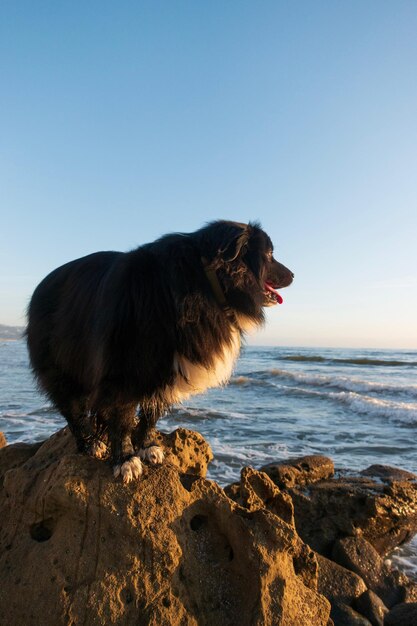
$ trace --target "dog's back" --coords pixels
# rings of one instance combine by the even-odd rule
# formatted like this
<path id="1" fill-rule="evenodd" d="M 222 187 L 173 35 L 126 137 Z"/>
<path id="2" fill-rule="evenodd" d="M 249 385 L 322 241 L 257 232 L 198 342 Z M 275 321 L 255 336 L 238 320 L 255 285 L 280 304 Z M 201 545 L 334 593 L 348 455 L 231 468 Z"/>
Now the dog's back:
<path id="1" fill-rule="evenodd" d="M 31 364 L 35 375 L 42 389 L 52 396 L 56 377 L 62 374 L 72 377 L 82 386 L 88 385 L 88 375 L 92 373 L 86 371 L 89 363 L 88 353 L 92 342 L 91 330 L 101 287 L 115 261 L 122 254 L 117 252 L 98 252 L 68 263 L 54 270 L 38 285 L 32 297 L 28 310 L 27 340 Z"/>

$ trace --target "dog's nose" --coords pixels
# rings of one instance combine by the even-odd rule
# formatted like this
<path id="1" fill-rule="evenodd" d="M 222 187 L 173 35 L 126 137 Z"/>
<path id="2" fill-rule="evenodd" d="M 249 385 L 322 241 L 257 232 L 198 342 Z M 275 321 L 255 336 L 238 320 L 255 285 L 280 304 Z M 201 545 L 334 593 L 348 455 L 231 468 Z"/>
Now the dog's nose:
<path id="1" fill-rule="evenodd" d="M 287 286 L 289 286 L 293 281 L 294 277 L 294 273 L 292 271 L 288 270 L 287 279 L 286 278 Z"/>

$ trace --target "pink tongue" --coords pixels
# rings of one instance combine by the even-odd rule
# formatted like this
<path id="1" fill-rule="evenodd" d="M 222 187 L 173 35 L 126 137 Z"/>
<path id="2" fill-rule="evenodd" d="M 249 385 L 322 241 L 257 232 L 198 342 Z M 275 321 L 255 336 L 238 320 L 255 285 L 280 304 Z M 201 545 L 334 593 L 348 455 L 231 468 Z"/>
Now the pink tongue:
<path id="1" fill-rule="evenodd" d="M 282 304 L 283 303 L 283 299 L 281 295 L 279 294 L 277 290 L 273 288 L 271 284 L 267 283 L 265 283 L 265 285 L 266 289 L 274 294 L 277 300 L 278 304 Z"/>

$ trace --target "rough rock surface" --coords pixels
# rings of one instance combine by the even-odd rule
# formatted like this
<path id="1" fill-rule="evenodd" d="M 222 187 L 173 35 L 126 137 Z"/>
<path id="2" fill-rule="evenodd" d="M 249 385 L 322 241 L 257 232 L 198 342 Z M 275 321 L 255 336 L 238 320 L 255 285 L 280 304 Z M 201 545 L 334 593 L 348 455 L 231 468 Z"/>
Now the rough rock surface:
<path id="1" fill-rule="evenodd" d="M 372 589 L 383 601 L 388 608 L 401 601 L 403 594 L 401 586 L 406 584 L 407 579 L 398 572 L 390 568 L 380 556 L 373 546 L 361 536 L 356 536 L 337 540 L 333 548 L 332 557 L 336 562 L 361 576 L 368 588 Z"/>
<path id="2" fill-rule="evenodd" d="M 226 487 L 225 491 L 239 504 L 250 510 L 255 510 L 264 508 L 276 514 L 282 519 L 294 526 L 294 509 L 291 497 L 281 491 L 265 473 L 255 470 L 249 467 L 244 467 L 241 472 L 241 479 L 239 483 L 235 483 L 231 489 Z"/>
<path id="3" fill-rule="evenodd" d="M 243 505 L 233 502 L 217 484 L 202 477 L 211 455 L 208 446 L 200 435 L 183 430 L 161 437 L 168 459 L 162 466 L 147 466 L 140 481 L 126 486 L 115 480 L 107 464 L 75 453 L 73 439 L 64 429 L 42 444 L 31 446 L 8 446 L 0 451 L 1 482 L 0 487 L 0 612 L 2 625 L 22 624 L 26 626 L 99 625 L 205 626 L 209 625 L 324 626 L 328 623 L 330 608 L 328 601 L 317 591 L 318 574 L 316 557 L 298 536 L 292 523 L 292 504 L 263 473 L 248 470 L 242 478 Z"/>
<path id="4" fill-rule="evenodd" d="M 270 476 L 274 483 L 283 489 L 290 488 L 295 486 L 299 487 L 307 484 L 311 484 L 320 480 L 331 478 L 334 474 L 334 463 L 330 458 L 319 455 L 309 455 L 311 456 L 297 457 L 285 462 L 275 463 L 270 463 L 262 467 L 261 470 Z"/>
<path id="5" fill-rule="evenodd" d="M 269 464 L 261 468 L 262 472 L 246 469 L 242 470 L 242 480 L 225 488 L 229 496 L 245 506 L 249 505 L 244 485 L 249 482 L 265 508 L 272 511 L 280 501 L 281 511 L 285 504 L 287 515 L 294 515 L 296 528 L 301 537 L 318 552 L 318 590 L 330 600 L 332 606 L 331 617 L 335 626 L 372 625 L 379 626 L 387 620 L 409 619 L 410 615 L 414 616 L 414 605 L 417 599 L 417 585 L 401 573 L 388 566 L 382 555 L 417 532 L 417 476 L 407 471 L 386 466 L 374 465 L 355 476 L 344 473 L 334 474 L 333 461 L 323 456 L 309 456 Z M 264 488 L 257 488 L 256 483 L 266 473 L 279 489 L 279 498 L 275 498 L 274 491 L 264 478 Z M 413 625 L 417 626 L 417 617 Z"/>
<path id="6" fill-rule="evenodd" d="M 417 584 L 388 566 L 381 555 L 417 532 L 417 477 L 409 472 L 384 466 L 373 466 L 356 476 L 334 475 L 333 461 L 323 456 L 305 457 L 269 464 L 260 471 L 247 467 L 242 469 L 240 481 L 222 490 L 216 483 L 203 479 L 213 454 L 200 434 L 182 428 L 166 436 L 156 432 L 156 441 L 164 447 L 166 459 L 162 466 L 146 466 L 141 481 L 126 486 L 114 480 L 108 464 L 77 454 L 74 441 L 66 428 L 42 443 L 7 445 L 0 450 L 0 624 L 34 626 L 85 625 L 220 626 L 314 626 L 417 625 Z"/>
<path id="7" fill-rule="evenodd" d="M 385 616 L 388 610 L 382 600 L 371 590 L 367 590 L 359 597 L 353 603 L 354 608 L 367 618 L 375 626 L 383 626 Z"/>
<path id="8" fill-rule="evenodd" d="M 295 483 L 286 489 L 293 501 L 296 526 L 301 538 L 314 549 L 326 556 L 330 556 L 334 542 L 339 538 L 361 534 L 382 556 L 411 537 L 417 532 L 417 475 L 386 466 L 372 466 L 359 475 L 351 476 L 342 473 L 337 476 L 306 482 L 306 476 L 302 475 L 299 483 Z M 318 463 L 323 464 L 323 473 L 328 473 L 332 461 L 323 457 L 316 457 Z M 285 462 L 284 467 L 302 466 L 303 459 Z M 321 471 L 316 466 L 314 474 L 319 475 Z M 305 457 L 310 465 L 312 457 Z"/>
<path id="9" fill-rule="evenodd" d="M 326 558 L 318 554 L 319 573 L 318 590 L 332 601 L 342 602 L 350 605 L 356 597 L 357 598 L 365 592 L 367 588 L 362 578 L 356 574 Z"/>

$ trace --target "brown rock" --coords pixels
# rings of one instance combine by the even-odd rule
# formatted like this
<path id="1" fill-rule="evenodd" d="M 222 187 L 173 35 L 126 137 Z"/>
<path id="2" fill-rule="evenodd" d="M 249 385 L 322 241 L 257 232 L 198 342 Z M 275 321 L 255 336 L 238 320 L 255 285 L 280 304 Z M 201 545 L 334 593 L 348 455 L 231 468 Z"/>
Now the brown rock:
<path id="1" fill-rule="evenodd" d="M 353 602 L 353 607 L 368 619 L 373 626 L 384 626 L 384 618 L 388 610 L 382 600 L 371 590 L 367 590 Z"/>
<path id="2" fill-rule="evenodd" d="M 226 486 L 224 489 L 225 492 L 228 496 L 229 497 L 236 502 L 239 502 L 240 498 L 240 482 L 236 482 Z"/>
<path id="3" fill-rule="evenodd" d="M 188 430 L 183 428 L 179 428 L 169 434 L 160 433 L 156 433 L 155 442 L 164 447 L 165 457 L 165 461 L 177 468 L 180 472 L 195 474 L 201 476 L 206 476 L 208 466 L 213 458 L 213 454 L 209 445 L 201 435 L 197 432 Z"/>
<path id="4" fill-rule="evenodd" d="M 352 607 L 342 603 L 337 603 L 334 605 L 332 605 L 331 615 L 334 621 L 335 626 L 372 626 L 371 622 L 364 616 L 355 611 Z"/>
<path id="5" fill-rule="evenodd" d="M 392 608 L 388 614 L 386 615 L 384 625 L 387 626 L 416 626 L 417 622 L 417 603 L 412 603 L 408 604 L 404 603 L 401 603 Z"/>
<path id="6" fill-rule="evenodd" d="M 195 474 L 199 476 L 205 476 L 208 464 L 213 457 L 211 448 L 198 432 L 180 428 L 169 434 L 156 432 L 153 441 L 164 448 L 165 462 L 179 469 L 184 473 Z M 68 428 L 68 426 L 58 431 L 45 441 L 31 444 L 19 443 L 9 445 L 0 451 L 0 479 L 8 470 L 23 464 L 31 458 L 30 467 L 38 470 L 49 464 L 54 457 L 76 454 L 76 448 L 75 441 Z M 42 447 L 42 455 L 35 455 L 41 447 Z"/>
<path id="7" fill-rule="evenodd" d="M 294 510 L 291 497 L 287 494 L 281 491 L 266 474 L 249 467 L 244 467 L 241 472 L 241 479 L 240 483 L 235 483 L 225 489 L 228 496 L 239 504 L 250 510 L 256 510 L 261 508 L 265 508 L 274 513 L 289 524 L 294 525 Z"/>
<path id="8" fill-rule="evenodd" d="M 75 453 L 72 439 L 65 430 L 52 437 L 25 461 L 9 458 L 11 469 L 5 473 L 3 496 L 0 500 L 1 531 L 0 536 L 0 612 L 2 623 L 50 626 L 73 624 L 98 625 L 104 624 L 166 626 L 256 625 L 263 626 L 326 626 L 331 606 L 314 588 L 317 579 L 312 573 L 310 551 L 298 537 L 293 526 L 274 513 L 255 505 L 263 488 L 267 489 L 262 479 L 247 472 L 245 487 L 247 502 L 253 510 L 240 506 L 227 497 L 219 486 L 200 477 L 178 473 L 171 450 L 166 450 L 169 461 L 158 467 L 146 466 L 141 481 L 126 486 L 115 480 L 108 464 Z M 208 454 L 205 441 L 196 434 L 181 436 L 181 432 L 164 438 L 164 443 L 173 445 L 180 457 L 177 463 L 184 471 L 204 471 Z M 284 516 L 289 512 L 282 499 Z"/>
<path id="9" fill-rule="evenodd" d="M 328 598 L 332 605 L 336 602 L 340 603 L 351 604 L 353 600 L 363 594 L 366 590 L 366 586 L 361 577 L 345 568 L 326 558 L 318 554 L 317 557 L 319 567 L 318 578 L 318 591 Z"/>
<path id="10" fill-rule="evenodd" d="M 23 443 L 16 443 L 0 448 L 0 482 L 1 482 L 4 474 L 7 470 L 20 465 L 34 455 L 42 444 L 42 443 L 29 444 Z"/>
<path id="11" fill-rule="evenodd" d="M 411 581 L 407 581 L 407 582 L 402 588 L 402 593 L 401 602 L 408 603 L 410 603 L 417 602 L 417 583 L 415 583 Z"/>
<path id="12" fill-rule="evenodd" d="M 262 467 L 261 471 L 267 473 L 276 485 L 282 489 L 297 486 L 302 486 L 325 479 L 329 478 L 334 475 L 334 465 L 332 460 L 328 457 L 317 455 L 306 456 L 289 459 L 285 462 L 273 463 L 268 464 Z"/>
<path id="13" fill-rule="evenodd" d="M 244 467 L 241 472 L 241 482 L 234 485 L 235 488 L 233 494 L 228 495 L 242 506 L 251 511 L 266 509 L 276 515 L 282 520 L 286 522 L 295 528 L 294 523 L 293 507 L 291 498 L 279 489 L 266 474 L 249 467 Z M 300 575 L 305 585 L 312 589 L 317 590 L 318 578 L 318 565 L 315 553 L 304 543 L 298 556 L 295 556 L 293 562 L 296 573 Z"/>
<path id="14" fill-rule="evenodd" d="M 400 584 L 406 582 L 406 577 L 390 569 L 385 563 L 373 546 L 361 536 L 355 537 L 348 537 L 338 540 L 333 547 L 332 556 L 336 562 L 361 576 L 367 586 L 375 592 L 389 608 L 401 600 L 401 593 Z"/>
<path id="15" fill-rule="evenodd" d="M 297 530 L 304 541 L 317 551 L 328 556 L 336 539 L 361 533 L 375 548 L 382 555 L 412 537 L 417 531 L 417 482 L 412 478 L 398 480 L 386 469 L 385 475 L 381 479 L 381 470 L 376 478 L 366 475 L 355 477 L 342 476 L 313 483 L 304 488 L 294 487 L 287 490 L 293 499 L 295 519 Z"/>
<path id="16" fill-rule="evenodd" d="M 387 481 L 417 481 L 417 475 L 408 471 L 403 469 L 385 465 L 375 464 L 370 466 L 366 469 L 360 472 L 361 475 L 366 476 L 370 476 L 374 478 L 378 477 Z"/>
<path id="17" fill-rule="evenodd" d="M 2 448 L 6 446 L 7 444 L 6 438 L 3 432 L 0 431 L 0 448 Z"/>

